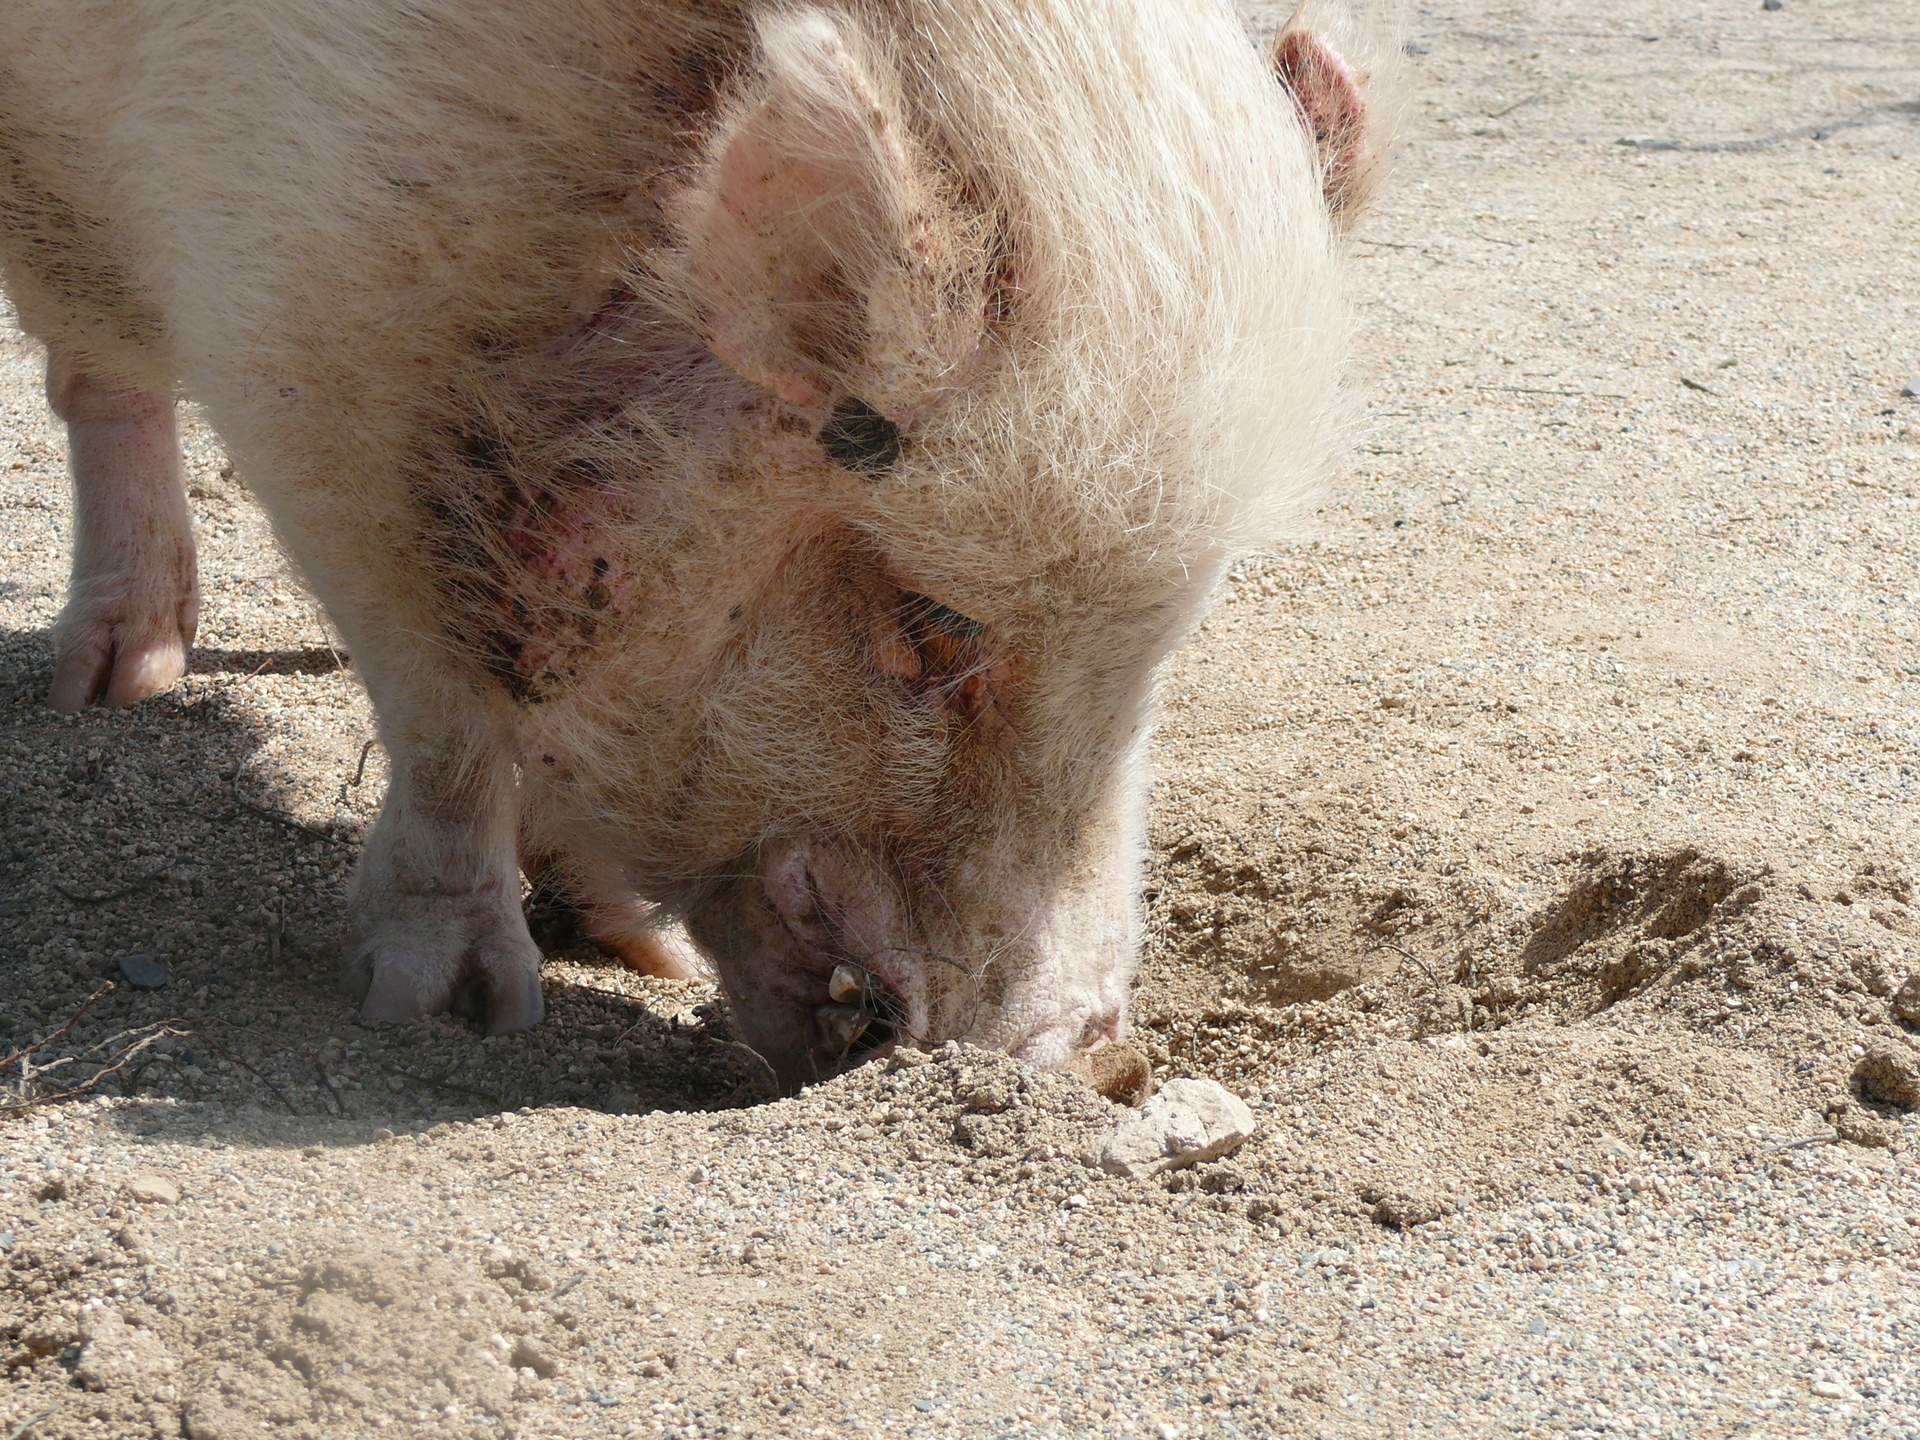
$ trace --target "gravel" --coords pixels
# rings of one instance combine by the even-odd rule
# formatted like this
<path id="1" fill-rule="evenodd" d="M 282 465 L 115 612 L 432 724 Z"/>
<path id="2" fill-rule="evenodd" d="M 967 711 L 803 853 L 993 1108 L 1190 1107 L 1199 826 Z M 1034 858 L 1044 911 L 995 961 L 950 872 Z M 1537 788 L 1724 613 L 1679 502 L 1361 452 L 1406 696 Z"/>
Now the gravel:
<path id="1" fill-rule="evenodd" d="M 360 689 L 209 432 L 189 426 L 189 476 L 208 589 L 199 655 L 181 687 L 130 711 L 58 717 L 43 708 L 68 537 L 62 435 L 46 419 L 33 347 L 0 342 L 0 958 L 12 979 L 0 1026 L 1 1105 L 74 1092 L 0 1120 L 0 1434 L 67 1437 L 625 1436 L 1920 1435 L 1920 1117 L 1920 906 L 1916 906 L 1920 414 L 1887 398 L 1920 364 L 1912 157 L 1920 152 L 1920 44 L 1900 0 L 1759 8 L 1510 6 L 1475 1 L 1407 18 L 1415 90 L 1398 178 L 1359 233 L 1353 279 L 1368 326 L 1353 378 L 1373 395 L 1354 468 L 1298 545 L 1243 565 L 1170 675 L 1146 889 L 1150 933 L 1128 1070 L 1048 1078 L 975 1050 L 908 1055 L 774 1102 L 707 984 L 639 978 L 578 947 L 547 960 L 548 1021 L 535 1035 L 486 1039 L 458 1020 L 362 1028 L 334 987 L 343 884 L 386 777 Z M 1233 1154 L 1138 1179 L 1090 1166 L 1146 1084 L 1219 1083 L 1259 1126 Z M 164 990 L 124 984 L 128 956 L 168 967 Z"/>

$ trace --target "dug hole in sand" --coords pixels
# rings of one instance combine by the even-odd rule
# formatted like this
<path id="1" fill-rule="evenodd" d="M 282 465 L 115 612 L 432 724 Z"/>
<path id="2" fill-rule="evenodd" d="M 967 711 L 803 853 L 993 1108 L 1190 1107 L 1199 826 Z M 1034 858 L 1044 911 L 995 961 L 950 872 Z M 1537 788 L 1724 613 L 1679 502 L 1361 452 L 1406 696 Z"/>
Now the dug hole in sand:
<path id="1" fill-rule="evenodd" d="M 1243 568 L 1169 679 L 1147 892 L 1151 932 L 1134 1033 L 1161 1080 L 1214 1078 L 1246 1100 L 1258 1131 L 1229 1156 L 1134 1178 L 1097 1162 L 1125 1111 L 1081 1085 L 972 1050 L 877 1066 L 773 1104 L 704 985 L 642 980 L 569 948 L 547 962 L 548 1022 L 532 1035 L 482 1039 L 457 1020 L 362 1029 L 332 985 L 344 880 L 385 778 L 361 694 L 209 434 L 194 430 L 189 461 L 208 599 L 193 674 L 135 710 L 57 717 L 43 706 L 67 554 L 63 440 L 41 404 L 38 353 L 15 335 L 0 354 L 0 952 L 11 983 L 1 1017 L 10 1103 L 80 1090 L 0 1123 L 0 1435 L 20 1437 L 863 1435 L 1920 1435 L 1919 910 L 1914 892 L 1920 403 L 1900 393 L 1919 372 L 1920 34 L 1898 0 L 1592 8 L 1470 2 L 1408 17 L 1416 95 L 1396 180 L 1355 246 L 1371 429 L 1311 539 Z M 118 986 L 63 1028 L 107 976 Z"/>

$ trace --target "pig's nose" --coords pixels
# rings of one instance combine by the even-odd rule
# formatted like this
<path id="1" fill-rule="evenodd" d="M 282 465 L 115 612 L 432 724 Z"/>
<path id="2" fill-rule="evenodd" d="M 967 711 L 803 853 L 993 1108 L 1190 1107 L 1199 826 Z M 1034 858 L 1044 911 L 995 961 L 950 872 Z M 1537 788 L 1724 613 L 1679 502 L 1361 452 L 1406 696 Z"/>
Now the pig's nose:
<path id="1" fill-rule="evenodd" d="M 1085 1012 L 1058 1014 L 1032 1029 L 1008 1048 L 1012 1056 L 1042 1068 L 1052 1069 L 1068 1064 L 1075 1055 L 1104 1046 L 1124 1038 L 1127 1029 L 1124 1006 L 1116 1006 Z"/>

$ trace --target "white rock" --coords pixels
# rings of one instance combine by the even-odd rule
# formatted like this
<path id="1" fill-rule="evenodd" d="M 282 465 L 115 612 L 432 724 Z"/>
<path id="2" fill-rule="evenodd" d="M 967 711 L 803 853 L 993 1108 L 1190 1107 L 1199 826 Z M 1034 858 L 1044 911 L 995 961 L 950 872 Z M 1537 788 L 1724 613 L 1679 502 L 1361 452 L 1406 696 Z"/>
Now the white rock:
<path id="1" fill-rule="evenodd" d="M 127 1186 L 128 1193 L 137 1201 L 169 1205 L 178 1203 L 181 1198 L 179 1187 L 164 1176 L 152 1174 L 142 1174 L 132 1177 Z"/>
<path id="2" fill-rule="evenodd" d="M 1214 1159 L 1233 1152 L 1255 1132 L 1258 1123 L 1249 1107 L 1216 1081 L 1203 1079 L 1177 1079 L 1167 1082 L 1139 1112 L 1124 1119 L 1099 1148 L 1099 1166 L 1107 1172 L 1138 1179 Z"/>

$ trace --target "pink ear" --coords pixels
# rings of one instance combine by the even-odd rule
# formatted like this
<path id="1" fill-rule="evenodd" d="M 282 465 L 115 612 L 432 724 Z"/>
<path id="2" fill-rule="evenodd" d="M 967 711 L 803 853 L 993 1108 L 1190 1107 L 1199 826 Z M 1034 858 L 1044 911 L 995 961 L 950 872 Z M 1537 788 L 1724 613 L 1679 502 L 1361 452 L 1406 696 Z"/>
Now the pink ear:
<path id="1" fill-rule="evenodd" d="M 1272 60 L 1277 75 L 1292 94 L 1315 138 L 1330 215 L 1344 228 L 1350 227 L 1370 195 L 1376 159 L 1367 96 L 1351 65 L 1320 35 L 1308 29 L 1290 29 L 1279 37 Z"/>
<path id="2" fill-rule="evenodd" d="M 774 70 L 759 101 L 727 129 L 705 196 L 690 216 L 689 281 L 702 306 L 710 346 L 732 369 L 797 406 L 817 405 L 826 399 L 864 322 L 848 259 L 885 223 L 893 191 L 903 183 L 904 160 L 875 121 L 881 110 L 857 64 L 828 26 L 810 26 L 786 50 L 800 49 L 804 75 Z"/>
<path id="3" fill-rule="evenodd" d="M 965 221 L 942 196 L 937 170 L 923 160 L 880 70 L 863 58 L 855 35 L 823 12 L 800 9 L 761 22 L 762 70 L 750 101 L 720 123 L 704 177 L 670 205 L 686 237 L 686 287 L 711 350 L 736 372 L 799 408 L 828 408 L 836 396 L 854 395 L 891 418 L 908 413 L 980 344 L 984 321 L 984 266 Z"/>

